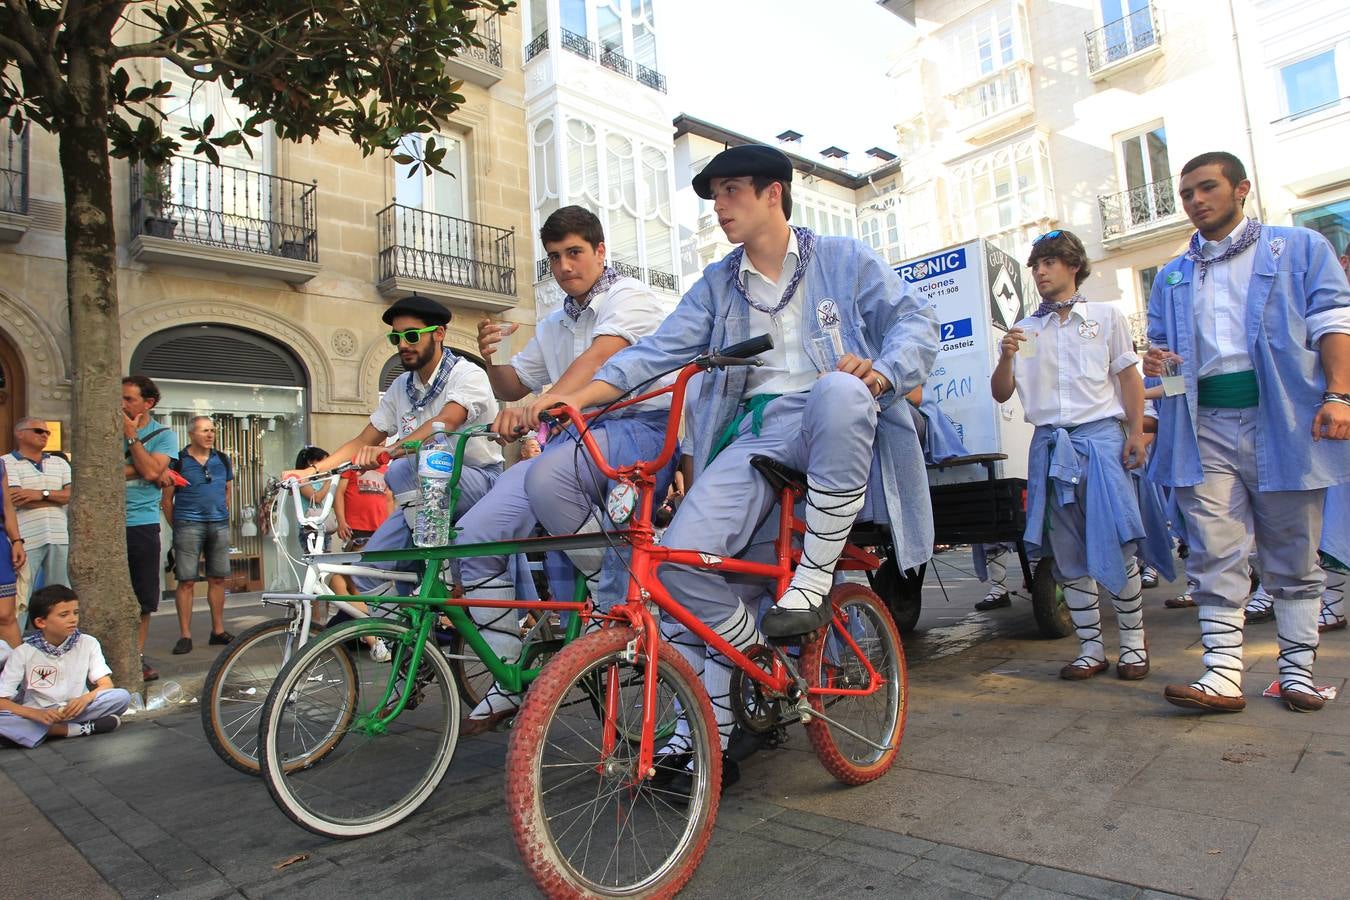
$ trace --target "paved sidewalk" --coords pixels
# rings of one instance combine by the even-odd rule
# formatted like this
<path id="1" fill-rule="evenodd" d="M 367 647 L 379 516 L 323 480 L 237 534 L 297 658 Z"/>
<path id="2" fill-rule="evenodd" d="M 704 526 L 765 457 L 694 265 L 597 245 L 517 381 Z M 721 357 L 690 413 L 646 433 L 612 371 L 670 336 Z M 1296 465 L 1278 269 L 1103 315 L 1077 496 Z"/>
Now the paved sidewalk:
<path id="1" fill-rule="evenodd" d="M 1194 612 L 1162 610 L 1166 588 L 1145 592 L 1154 673 L 1145 681 L 1062 682 L 1054 674 L 1074 654 L 1074 642 L 1040 640 L 1025 601 L 986 615 L 969 611 L 983 591 L 969 578 L 943 567 L 950 604 L 935 586 L 927 590 L 921 631 L 905 642 L 910 659 L 910 714 L 899 764 L 886 778 L 860 788 L 842 788 L 825 775 L 798 731 L 784 749 L 755 755 L 725 799 L 710 850 L 686 895 L 693 897 L 774 897 L 815 892 L 833 897 L 1156 897 L 1166 893 L 1203 897 L 1346 896 L 1350 858 L 1332 851 L 1350 830 L 1350 707 L 1342 698 L 1315 715 L 1298 715 L 1259 695 L 1275 667 L 1274 624 L 1249 629 L 1246 713 L 1219 718 L 1188 714 L 1161 700 L 1163 684 L 1192 678 L 1200 671 Z M 518 861 L 502 808 L 503 733 L 462 741 L 448 778 L 424 810 L 394 831 L 347 843 L 325 840 L 293 826 L 273 805 L 262 784 L 225 767 L 206 746 L 195 706 L 132 718 L 124 729 L 106 738 L 55 741 L 33 752 L 0 751 L 0 788 L 6 848 L 41 846 L 45 871 L 59 871 L 50 896 L 213 897 L 468 896 L 534 897 Z M 1343 688 L 1350 673 L 1350 632 L 1327 635 L 1318 662 L 1319 681 Z M 0 884 L 25 884 L 25 895 L 43 896 L 23 858 L 8 851 L 0 860 Z M 185 682 L 213 657 L 204 646 L 171 661 Z M 231 606 L 230 621 L 261 617 L 255 607 Z M 963 569 L 966 556 L 945 554 Z"/>

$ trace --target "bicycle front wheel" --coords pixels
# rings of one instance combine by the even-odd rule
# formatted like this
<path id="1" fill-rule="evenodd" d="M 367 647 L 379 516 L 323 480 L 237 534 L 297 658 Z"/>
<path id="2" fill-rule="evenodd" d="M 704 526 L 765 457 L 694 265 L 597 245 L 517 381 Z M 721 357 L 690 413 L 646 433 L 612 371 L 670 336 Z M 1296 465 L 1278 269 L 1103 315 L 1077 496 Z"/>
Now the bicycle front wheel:
<path id="1" fill-rule="evenodd" d="M 711 704 L 697 676 L 679 654 L 665 643 L 658 645 L 658 709 L 649 711 L 656 724 L 674 718 L 677 701 L 690 729 L 693 783 L 690 798 L 672 795 L 637 770 L 639 745 L 623 736 L 641 733 L 645 711 L 632 684 L 643 679 L 649 662 L 627 660 L 626 649 L 636 632 L 615 626 L 581 638 L 561 650 L 535 680 L 516 719 L 507 753 L 507 804 L 517 845 L 527 870 L 545 895 L 552 897 L 667 897 L 679 890 L 693 874 L 710 838 L 720 796 L 721 757 Z M 597 716 L 596 695 L 608 697 L 610 685 L 616 698 Z M 614 725 L 609 752 L 604 751 L 606 723 Z"/>
<path id="2" fill-rule="evenodd" d="M 808 737 L 823 766 L 842 783 L 857 785 L 877 779 L 890 768 L 898 754 L 907 712 L 908 684 L 903 647 L 891 616 L 878 596 L 862 584 L 844 583 L 835 587 L 829 596 L 835 615 L 821 637 L 804 645 L 800 669 L 808 684 L 808 701 L 811 706 L 838 725 L 814 717 L 806 726 Z M 824 691 L 866 691 L 873 688 L 869 693 L 828 693 Z"/>
<path id="3" fill-rule="evenodd" d="M 458 739 L 460 708 L 455 680 L 448 663 L 432 642 L 425 643 L 415 672 L 410 663 L 418 633 L 406 625 L 383 619 L 364 619 L 327 631 L 301 648 L 282 671 L 263 709 L 259 736 L 260 764 L 271 796 L 286 815 L 304 828 L 327 836 L 345 838 L 371 834 L 393 826 L 416 811 L 435 790 L 450 765 Z M 383 639 L 392 654 L 389 662 L 377 663 L 364 653 L 350 653 L 343 645 L 357 637 Z"/>
<path id="4" fill-rule="evenodd" d="M 208 671 L 200 700 L 200 708 L 205 736 L 209 745 L 226 764 L 248 775 L 258 775 L 257 747 L 258 727 L 261 711 L 271 687 L 290 655 L 296 638 L 289 619 L 273 619 L 255 626 L 238 635 L 216 658 Z"/>

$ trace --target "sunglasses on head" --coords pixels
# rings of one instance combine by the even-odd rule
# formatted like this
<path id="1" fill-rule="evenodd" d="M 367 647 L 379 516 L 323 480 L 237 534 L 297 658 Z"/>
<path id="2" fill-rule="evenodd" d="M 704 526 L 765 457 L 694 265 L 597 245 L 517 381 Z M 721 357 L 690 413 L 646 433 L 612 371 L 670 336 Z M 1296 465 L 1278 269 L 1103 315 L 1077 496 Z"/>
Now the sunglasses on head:
<path id="1" fill-rule="evenodd" d="M 421 339 L 421 335 L 433 332 L 441 326 L 434 325 L 416 329 L 409 329 L 402 331 L 390 331 L 386 335 L 391 345 L 397 346 L 401 341 L 411 345 L 415 345 L 419 343 Z"/>
<path id="2" fill-rule="evenodd" d="M 1033 245 L 1037 244 L 1044 240 L 1057 238 L 1063 233 L 1062 230 L 1056 229 L 1042 234 L 1032 240 Z"/>

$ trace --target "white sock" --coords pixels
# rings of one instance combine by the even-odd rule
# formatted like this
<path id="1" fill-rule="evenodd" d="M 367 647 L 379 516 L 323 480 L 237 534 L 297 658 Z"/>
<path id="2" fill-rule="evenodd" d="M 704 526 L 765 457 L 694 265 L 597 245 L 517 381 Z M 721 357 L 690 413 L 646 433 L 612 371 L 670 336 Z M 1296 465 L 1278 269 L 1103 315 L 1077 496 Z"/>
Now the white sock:
<path id="1" fill-rule="evenodd" d="M 1142 574 L 1136 561 L 1132 559 L 1127 564 L 1127 583 L 1121 595 L 1113 598 L 1119 631 L 1120 653 L 1120 663 L 1128 665 L 1138 665 L 1148 661 L 1143 623 L 1141 582 Z"/>
<path id="2" fill-rule="evenodd" d="M 1324 566 L 1323 570 L 1326 581 L 1326 585 L 1319 619 L 1319 623 L 1323 625 L 1329 625 L 1337 623 L 1345 618 L 1343 605 L 1345 589 L 1347 578 L 1346 574 Z"/>
<path id="3" fill-rule="evenodd" d="M 395 505 L 401 510 L 406 523 L 411 530 L 416 531 L 416 518 L 421 499 L 420 488 L 394 494 Z"/>
<path id="4" fill-rule="evenodd" d="M 1097 583 L 1091 578 L 1086 576 L 1068 581 L 1063 585 L 1064 596 L 1080 643 L 1080 656 L 1071 664 L 1084 667 L 1104 663 L 1106 659 L 1102 637 Z"/>
<path id="5" fill-rule="evenodd" d="M 1242 697 L 1243 644 L 1244 610 L 1212 606 L 1200 606 L 1199 613 L 1203 650 L 1202 661 L 1206 669 L 1205 673 L 1191 686 L 1205 693 L 1228 697 Z"/>
<path id="6" fill-rule="evenodd" d="M 496 713 L 504 711 L 513 711 L 519 708 L 523 695 L 507 692 L 495 680 L 484 698 L 478 703 L 470 714 L 469 719 L 484 719 Z"/>
<path id="7" fill-rule="evenodd" d="M 834 569 L 856 518 L 864 503 L 865 486 L 853 490 L 835 491 L 813 485 L 808 477 L 808 486 L 806 494 L 805 531 L 800 562 L 794 572 L 791 583 L 777 603 L 780 608 L 795 610 L 813 609 L 821 603 L 832 588 Z"/>
<path id="8" fill-rule="evenodd" d="M 518 610 L 507 608 L 469 607 L 469 612 L 484 639 L 492 650 L 507 662 L 513 662 L 519 657 L 522 646 Z M 470 714 L 470 718 L 484 718 L 499 711 L 518 708 L 521 699 L 520 695 L 506 692 L 495 681 L 488 692 Z M 517 596 L 514 585 L 501 583 L 498 579 L 493 582 L 467 591 L 465 596 L 474 599 L 511 600 Z"/>
<path id="9" fill-rule="evenodd" d="M 84 723 L 69 723 L 66 725 L 67 731 L 67 737 L 70 738 L 89 735 L 93 733 L 93 722 L 86 722 Z"/>
<path id="10" fill-rule="evenodd" d="M 1312 669 L 1319 641 L 1317 625 L 1321 602 L 1318 598 L 1281 598 L 1279 613 L 1277 617 L 1277 640 L 1279 648 L 1278 666 L 1281 689 L 1295 690 L 1310 693 L 1316 693 L 1312 678 Z"/>
<path id="11" fill-rule="evenodd" d="M 722 654 L 709 645 L 706 649 L 703 681 L 711 700 L 720 738 L 721 748 L 726 749 L 735 720 L 730 694 L 730 683 L 734 665 Z M 739 603 L 733 614 L 712 629 L 735 649 L 742 652 L 764 640 L 755 626 L 754 620 L 743 604 Z"/>
<path id="12" fill-rule="evenodd" d="M 620 598 L 599 598 L 598 591 L 600 576 L 606 551 L 605 548 L 587 548 L 567 551 L 565 553 L 576 569 L 584 577 L 591 600 L 602 611 L 606 611 Z M 575 534 L 597 534 L 602 531 L 594 508 L 584 522 L 576 529 Z"/>
<path id="13" fill-rule="evenodd" d="M 660 624 L 662 638 L 671 644 L 690 665 L 701 679 L 705 673 L 706 646 L 703 641 L 679 623 L 662 620 Z M 681 709 L 681 714 L 676 721 L 675 732 L 659 753 L 663 754 L 690 752 L 693 746 L 688 720 Z"/>
<path id="14" fill-rule="evenodd" d="M 1009 554 L 1007 550 L 1000 547 L 996 552 L 986 554 L 986 567 L 991 585 L 985 599 L 997 598 L 1008 593 L 1006 585 L 1007 569 L 1006 561 Z"/>

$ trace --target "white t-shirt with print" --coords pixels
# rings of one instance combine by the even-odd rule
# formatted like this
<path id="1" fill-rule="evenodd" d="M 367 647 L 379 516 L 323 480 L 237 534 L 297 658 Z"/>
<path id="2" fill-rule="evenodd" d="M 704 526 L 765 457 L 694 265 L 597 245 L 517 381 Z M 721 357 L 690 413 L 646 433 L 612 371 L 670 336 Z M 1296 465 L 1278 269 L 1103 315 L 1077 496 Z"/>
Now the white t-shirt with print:
<path id="1" fill-rule="evenodd" d="M 432 399 L 415 412 L 406 392 L 409 378 L 419 395 L 426 388 L 416 372 L 406 372 L 398 377 L 384 394 L 370 420 L 374 427 L 401 440 L 427 422 L 438 421 L 444 405 L 456 402 L 468 411 L 464 426 L 480 425 L 491 426 L 498 413 L 498 405 L 485 371 L 479 365 L 460 357 L 449 374 L 439 397 Z M 479 467 L 504 462 L 500 446 L 486 439 L 471 439 L 466 444 L 464 464 Z"/>
<path id="2" fill-rule="evenodd" d="M 72 477 L 70 463 L 58 456 L 45 456 L 39 467 L 22 455 L 12 452 L 3 456 L 8 486 L 39 491 L 59 491 L 71 485 Z M 39 508 L 16 509 L 19 528 L 28 550 L 47 545 L 65 545 L 69 543 L 67 509 L 65 505 L 56 504 Z"/>
<path id="3" fill-rule="evenodd" d="M 11 654 L 0 677 L 0 696 L 14 699 L 26 707 L 49 708 L 59 706 L 87 692 L 92 684 L 111 673 L 98 641 L 89 634 L 81 634 L 74 647 L 59 657 L 53 657 L 24 642 Z M 22 687 L 24 696 L 16 698 L 16 694 Z"/>

